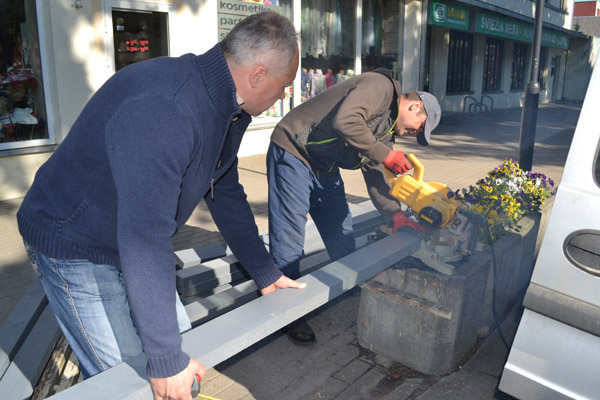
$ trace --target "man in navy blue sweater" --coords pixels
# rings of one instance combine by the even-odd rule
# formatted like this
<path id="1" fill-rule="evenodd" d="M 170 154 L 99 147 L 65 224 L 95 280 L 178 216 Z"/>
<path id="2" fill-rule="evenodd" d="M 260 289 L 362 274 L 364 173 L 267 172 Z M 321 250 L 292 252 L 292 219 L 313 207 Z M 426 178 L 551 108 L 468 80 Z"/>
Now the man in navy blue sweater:
<path id="1" fill-rule="evenodd" d="M 85 377 L 91 376 L 143 351 L 147 355 L 148 371 L 155 399 L 189 399 L 194 374 L 205 375 L 206 367 L 181 351 L 181 332 L 191 325 L 176 294 L 174 260 L 171 238 L 185 223 L 199 202 L 204 199 L 219 230 L 238 259 L 251 275 L 263 294 L 284 287 L 304 288 L 306 284 L 291 280 L 279 271 L 262 243 L 243 189 L 238 180 L 236 153 L 251 117 L 258 115 L 283 96 L 284 89 L 292 83 L 298 67 L 297 33 L 289 20 L 273 12 L 266 12 L 245 18 L 223 40 L 201 56 L 189 54 L 176 58 L 165 57 L 137 63 L 121 70 L 108 80 L 88 102 L 63 143 L 41 168 L 18 213 L 19 228 L 30 257 L 63 331 L 78 358 Z"/>

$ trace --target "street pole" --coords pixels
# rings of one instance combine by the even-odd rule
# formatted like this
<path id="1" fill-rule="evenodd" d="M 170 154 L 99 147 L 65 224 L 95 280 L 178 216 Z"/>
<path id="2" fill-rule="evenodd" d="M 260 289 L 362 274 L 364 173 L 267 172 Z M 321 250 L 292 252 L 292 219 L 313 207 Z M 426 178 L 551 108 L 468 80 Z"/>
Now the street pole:
<path id="1" fill-rule="evenodd" d="M 540 61 L 541 43 L 543 20 L 543 16 L 544 0 L 536 0 L 536 11 L 534 27 L 533 56 L 530 81 L 525 90 L 521 124 L 520 140 L 519 161 L 520 168 L 526 171 L 531 171 L 535 139 L 536 128 L 538 107 L 540 91 L 540 85 L 538 79 Z"/>

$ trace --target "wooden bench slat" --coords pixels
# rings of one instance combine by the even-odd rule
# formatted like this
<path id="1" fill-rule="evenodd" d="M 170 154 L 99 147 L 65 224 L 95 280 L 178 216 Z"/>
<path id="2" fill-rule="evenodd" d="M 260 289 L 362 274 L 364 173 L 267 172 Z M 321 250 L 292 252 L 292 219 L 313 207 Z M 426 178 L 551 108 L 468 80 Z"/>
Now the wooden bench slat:
<path id="1" fill-rule="evenodd" d="M 34 390 L 31 400 L 42 400 L 55 393 L 55 387 L 58 382 L 63 371 L 69 359 L 72 354 L 72 350 L 69 345 L 65 337 L 61 335 L 56 345 L 48 364 L 38 382 Z"/>
<path id="2" fill-rule="evenodd" d="M 64 390 L 65 390 L 79 382 L 83 379 L 79 368 L 78 361 L 75 354 L 72 352 L 69 358 L 61 375 L 60 379 L 55 388 L 55 393 L 59 393 Z"/>

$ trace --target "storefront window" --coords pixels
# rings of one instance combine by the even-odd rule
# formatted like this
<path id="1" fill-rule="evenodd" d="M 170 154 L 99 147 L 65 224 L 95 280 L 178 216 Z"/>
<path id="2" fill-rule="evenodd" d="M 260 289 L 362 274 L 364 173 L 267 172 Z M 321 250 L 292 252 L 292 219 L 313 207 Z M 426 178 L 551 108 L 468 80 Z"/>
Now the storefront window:
<path id="1" fill-rule="evenodd" d="M 451 30 L 450 35 L 448 58 L 447 92 L 470 92 L 472 54 L 473 48 L 473 35 L 470 33 Z"/>
<path id="2" fill-rule="evenodd" d="M 483 83 L 482 88 L 483 91 L 498 91 L 501 87 L 503 44 L 503 40 L 491 38 L 486 38 L 484 57 Z"/>
<path id="3" fill-rule="evenodd" d="M 25 144 L 34 140 L 48 138 L 48 132 L 42 80 L 39 38 L 37 24 L 35 0 L 0 0 L 0 119 L 1 123 L 0 136 L 0 149 L 13 148 L 20 143 Z"/>
<path id="4" fill-rule="evenodd" d="M 547 47 L 543 46 L 540 49 L 539 67 L 538 74 L 538 81 L 541 89 L 545 89 L 546 88 L 547 76 L 547 72 L 546 70 L 548 54 Z"/>
<path id="5" fill-rule="evenodd" d="M 522 43 L 515 42 L 513 45 L 513 55 L 512 59 L 511 80 L 511 90 L 523 90 L 525 86 L 526 65 L 527 61 L 527 45 Z"/>
<path id="6" fill-rule="evenodd" d="M 356 4 L 355 0 L 343 1 L 301 0 L 301 39 L 302 43 L 301 58 L 301 100 L 305 101 L 315 96 L 332 85 L 354 75 L 355 71 L 354 61 L 355 57 L 355 40 Z"/>
<path id="7" fill-rule="evenodd" d="M 400 41 L 401 17 L 400 4 L 398 0 L 363 0 L 362 27 L 363 38 L 362 45 L 362 72 L 372 71 L 381 67 L 392 70 L 396 78 L 399 74 L 398 63 Z"/>

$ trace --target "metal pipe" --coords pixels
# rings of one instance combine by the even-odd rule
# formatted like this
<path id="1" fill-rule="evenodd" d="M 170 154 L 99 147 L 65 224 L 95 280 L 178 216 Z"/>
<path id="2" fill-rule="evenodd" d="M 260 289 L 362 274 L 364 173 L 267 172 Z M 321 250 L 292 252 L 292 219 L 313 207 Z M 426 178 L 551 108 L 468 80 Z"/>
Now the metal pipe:
<path id="1" fill-rule="evenodd" d="M 532 162 L 534 149 L 536 128 L 540 89 L 540 85 L 538 79 L 540 60 L 543 19 L 544 0 L 536 0 L 536 12 L 534 28 L 533 55 L 530 81 L 525 90 L 522 114 L 520 137 L 519 156 L 519 164 L 521 168 L 526 171 L 530 171 L 532 167 Z"/>

